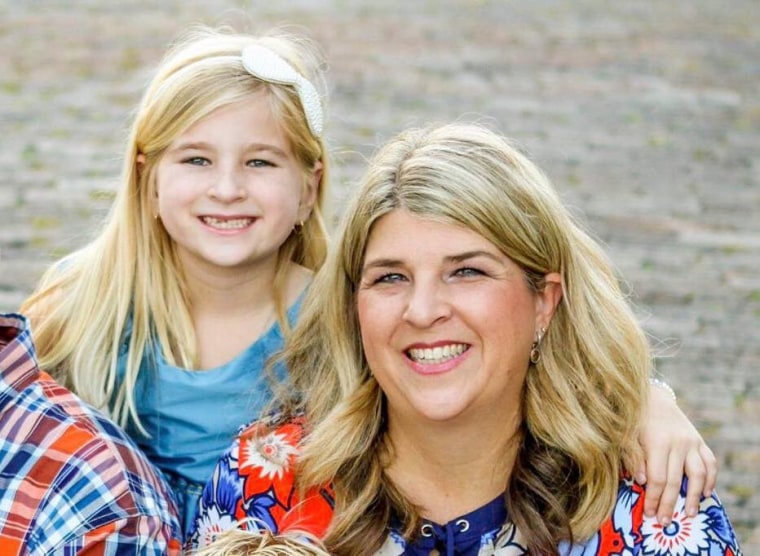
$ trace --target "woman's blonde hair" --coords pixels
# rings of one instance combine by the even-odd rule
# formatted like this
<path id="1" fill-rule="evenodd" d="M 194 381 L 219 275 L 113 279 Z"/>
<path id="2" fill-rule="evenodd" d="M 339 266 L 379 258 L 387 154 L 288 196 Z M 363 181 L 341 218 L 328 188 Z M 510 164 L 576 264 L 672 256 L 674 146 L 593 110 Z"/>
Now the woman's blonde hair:
<path id="1" fill-rule="evenodd" d="M 266 530 L 258 531 L 252 531 L 240 529 L 231 529 L 217 535 L 213 542 L 207 546 L 191 553 L 195 556 L 329 556 L 318 539 L 304 533 L 289 532 L 289 533 L 274 534 Z"/>
<path id="2" fill-rule="evenodd" d="M 543 287 L 542 278 L 548 273 L 561 272 L 564 294 L 544 339 L 539 363 L 530 367 L 525 380 L 520 450 L 505 491 L 508 512 L 534 553 L 555 552 L 558 539 L 584 538 L 597 530 L 614 504 L 623 459 L 638 453 L 637 432 L 651 362 L 647 340 L 627 302 L 612 267 L 597 243 L 575 222 L 542 172 L 504 138 L 476 124 L 453 124 L 401 133 L 374 156 L 353 203 L 347 208 L 337 244 L 313 284 L 283 358 L 290 370 L 291 392 L 303 392 L 302 398 L 279 393 L 287 414 L 305 412 L 313 430 L 305 442 L 299 474 L 303 490 L 333 482 L 337 507 L 325 543 L 336 554 L 368 553 L 380 547 L 392 516 L 401 521 L 406 535 L 412 537 L 419 526 L 419 514 L 383 472 L 391 454 L 385 439 L 386 413 L 384 397 L 364 358 L 356 309 L 356 296 L 367 244 L 375 222 L 396 209 L 471 229 L 490 241 L 525 270 L 526 279 L 537 291 Z"/>
<path id="3" fill-rule="evenodd" d="M 290 261 L 317 270 L 325 258 L 327 238 L 322 214 L 327 176 L 327 159 L 324 141 L 311 133 L 298 95 L 293 87 L 261 81 L 244 69 L 241 59 L 243 47 L 259 43 L 286 60 L 318 89 L 324 106 L 324 62 L 319 49 L 311 40 L 279 30 L 260 36 L 241 35 L 230 30 L 195 27 L 184 34 L 169 49 L 148 86 L 135 113 L 125 153 L 121 187 L 102 230 L 92 242 L 49 269 L 35 291 L 20 309 L 31 318 L 41 365 L 85 399 L 99 408 L 109 407 L 122 426 L 131 418 L 139 425 L 133 392 L 141 361 L 157 344 L 168 363 L 192 369 L 196 363 L 196 337 L 190 314 L 186 282 L 173 242 L 156 215 L 156 168 L 166 150 L 176 137 L 217 109 L 245 100 L 263 90 L 268 91 L 271 106 L 303 171 L 304 182 L 317 163 L 323 163 L 316 203 L 308 219 L 280 247 L 273 289 L 280 324 L 287 330 L 284 285 Z M 116 392 L 117 356 L 131 323 L 124 382 Z M 142 162 L 138 172 L 138 156 Z"/>

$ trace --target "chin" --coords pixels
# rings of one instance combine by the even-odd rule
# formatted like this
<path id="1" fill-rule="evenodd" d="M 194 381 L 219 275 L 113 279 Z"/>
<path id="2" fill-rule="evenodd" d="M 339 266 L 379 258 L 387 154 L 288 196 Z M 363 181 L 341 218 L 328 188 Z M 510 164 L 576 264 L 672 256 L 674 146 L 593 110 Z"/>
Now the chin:
<path id="1" fill-rule="evenodd" d="M 447 407 L 445 408 L 438 407 L 434 408 L 427 408 L 423 410 L 418 410 L 420 417 L 428 421 L 436 423 L 445 423 L 453 421 L 463 416 L 466 408 L 458 407 Z"/>

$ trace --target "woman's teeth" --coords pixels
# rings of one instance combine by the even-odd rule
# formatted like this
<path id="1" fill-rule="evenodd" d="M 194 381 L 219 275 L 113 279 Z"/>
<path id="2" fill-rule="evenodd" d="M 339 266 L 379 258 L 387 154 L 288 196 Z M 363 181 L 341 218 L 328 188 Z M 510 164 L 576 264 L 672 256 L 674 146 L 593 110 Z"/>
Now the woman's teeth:
<path id="1" fill-rule="evenodd" d="M 435 364 L 443 362 L 458 356 L 468 349 L 467 344 L 450 344 L 442 346 L 438 346 L 434 348 L 414 349 L 410 349 L 407 353 L 409 358 L 418 363 L 425 364 Z"/>

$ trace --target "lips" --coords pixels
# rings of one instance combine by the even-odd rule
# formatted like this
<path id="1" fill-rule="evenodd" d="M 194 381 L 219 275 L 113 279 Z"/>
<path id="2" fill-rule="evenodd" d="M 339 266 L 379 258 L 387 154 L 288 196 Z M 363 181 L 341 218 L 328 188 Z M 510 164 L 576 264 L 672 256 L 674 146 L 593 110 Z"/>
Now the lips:
<path id="1" fill-rule="evenodd" d="M 426 365 L 434 365 L 443 363 L 459 356 L 470 348 L 469 344 L 458 343 L 450 343 L 448 344 L 438 345 L 434 347 L 418 348 L 411 348 L 406 351 L 406 356 L 417 364 Z"/>
<path id="2" fill-rule="evenodd" d="M 204 224 L 212 228 L 222 230 L 236 230 L 243 229 L 251 225 L 256 220 L 252 217 L 229 217 L 207 216 L 201 216 L 200 219 Z"/>

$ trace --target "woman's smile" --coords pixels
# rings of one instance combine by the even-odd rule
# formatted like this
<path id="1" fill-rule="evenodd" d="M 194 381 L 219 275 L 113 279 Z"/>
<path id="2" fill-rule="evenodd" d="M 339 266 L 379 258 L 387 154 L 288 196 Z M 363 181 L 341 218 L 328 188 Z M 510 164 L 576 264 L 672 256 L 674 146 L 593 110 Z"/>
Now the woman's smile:
<path id="1" fill-rule="evenodd" d="M 413 419 L 425 418 L 440 421 L 478 415 L 477 420 L 519 410 L 521 392 L 532 342 L 544 303 L 541 295 L 530 288 L 523 270 L 493 244 L 477 233 L 457 224 L 443 222 L 397 209 L 375 221 L 366 249 L 357 301 L 362 340 L 368 365 L 387 397 L 390 418 L 400 415 Z"/>
<path id="2" fill-rule="evenodd" d="M 468 344 L 455 342 L 442 342 L 435 345 L 431 345 L 427 347 L 420 345 L 408 348 L 405 353 L 410 362 L 410 368 L 422 374 L 435 374 L 445 372 L 454 369 L 467 357 L 470 346 Z"/>

